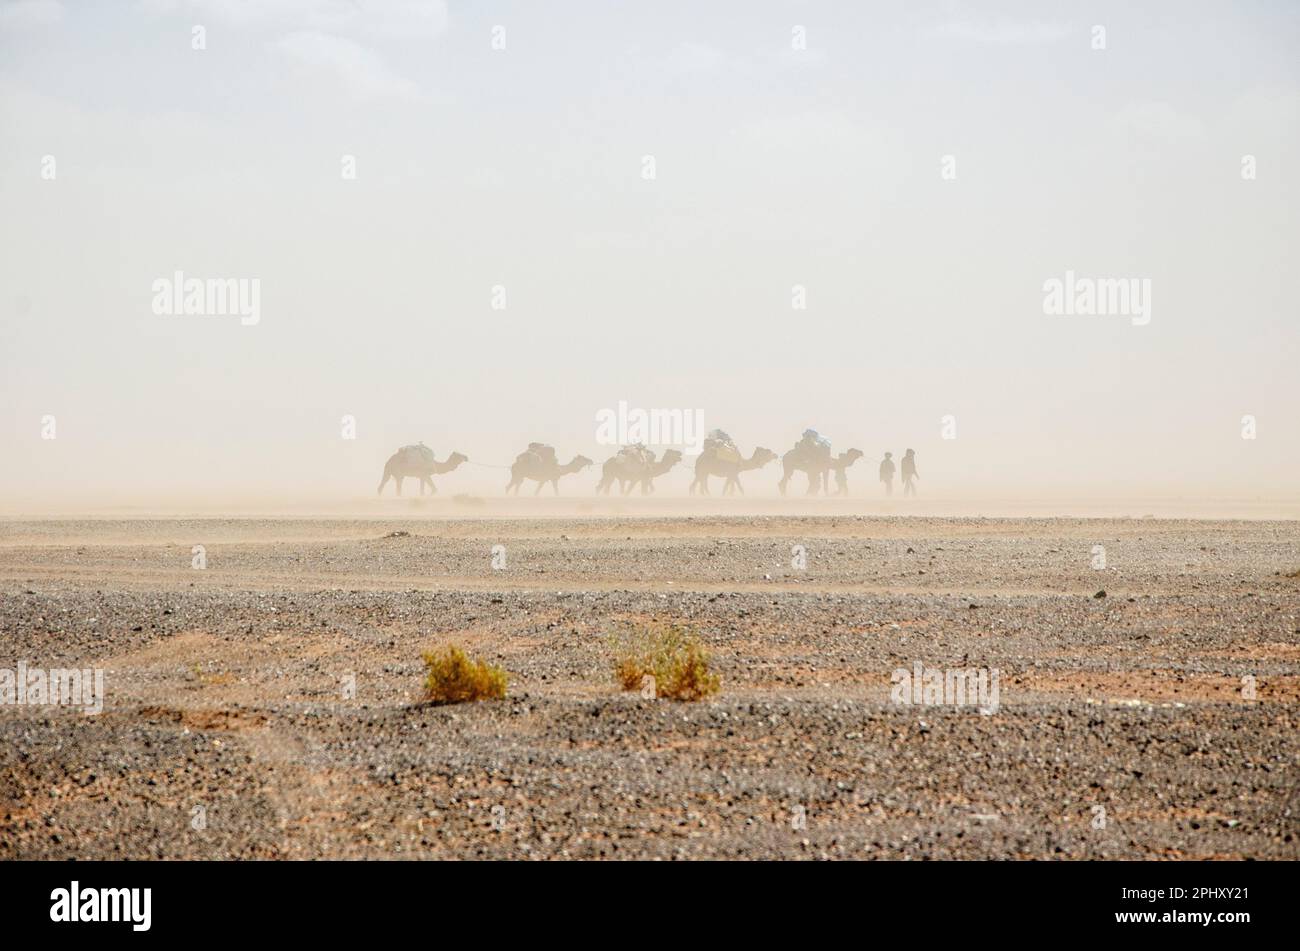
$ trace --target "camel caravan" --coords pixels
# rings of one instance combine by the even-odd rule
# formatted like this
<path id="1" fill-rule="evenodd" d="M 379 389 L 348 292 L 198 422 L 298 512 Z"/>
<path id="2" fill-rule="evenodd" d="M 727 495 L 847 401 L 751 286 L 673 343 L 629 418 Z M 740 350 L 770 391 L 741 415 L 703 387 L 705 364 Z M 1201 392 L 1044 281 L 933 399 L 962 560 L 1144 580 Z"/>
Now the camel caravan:
<path id="1" fill-rule="evenodd" d="M 694 465 L 694 477 L 688 492 L 708 496 L 711 478 L 722 478 L 722 495 L 745 494 L 739 478 L 742 473 L 759 469 L 779 459 L 783 471 L 777 487 L 784 497 L 792 477 L 799 472 L 807 478 L 807 494 L 848 495 L 847 470 L 865 454 L 857 448 L 834 454 L 829 440 L 810 428 L 804 432 L 794 447 L 780 456 L 765 447 L 755 447 L 747 459 L 729 434 L 716 428 L 705 437 Z M 682 451 L 669 449 L 658 455 L 642 443 L 622 447 L 603 464 L 595 493 L 609 495 L 616 484 L 620 495 L 627 495 L 638 489 L 643 496 L 655 492 L 654 480 L 667 473 L 684 460 Z M 517 495 L 525 480 L 535 482 L 534 496 L 549 483 L 558 497 L 560 479 L 595 465 L 591 459 L 577 454 L 569 462 L 561 464 L 553 446 L 535 441 L 509 465 L 510 479 L 504 491 Z M 400 448 L 386 462 L 378 493 L 392 480 L 400 497 L 404 477 L 415 477 L 419 482 L 421 496 L 427 487 L 436 494 L 432 476 L 453 471 L 469 459 L 457 451 L 439 463 L 431 449 L 420 443 Z M 909 449 L 902 466 L 905 494 L 916 494 L 912 482 L 917 477 L 913 451 Z M 891 495 L 894 467 L 890 452 L 880 464 L 880 480 Z"/>

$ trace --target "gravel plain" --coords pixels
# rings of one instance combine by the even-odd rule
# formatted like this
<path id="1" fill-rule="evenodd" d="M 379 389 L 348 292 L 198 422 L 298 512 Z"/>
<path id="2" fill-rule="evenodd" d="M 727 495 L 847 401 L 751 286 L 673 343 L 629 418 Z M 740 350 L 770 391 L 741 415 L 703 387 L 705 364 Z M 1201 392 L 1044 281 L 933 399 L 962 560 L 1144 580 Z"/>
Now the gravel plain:
<path id="1" fill-rule="evenodd" d="M 0 668 L 102 668 L 107 689 L 101 714 L 45 705 L 0 704 L 0 858 L 130 858 L 1058 858 L 1300 858 L 1300 522 L 1154 519 L 1023 519 L 706 515 L 674 518 L 104 519 L 0 522 Z M 723 690 L 708 702 L 682 704 L 620 692 L 612 679 L 609 635 L 646 618 L 690 623 L 710 650 Z M 508 669 L 508 700 L 444 707 L 421 703 L 421 651 L 452 641 Z M 895 703 L 890 674 L 915 666 L 999 671 L 998 709 Z"/>

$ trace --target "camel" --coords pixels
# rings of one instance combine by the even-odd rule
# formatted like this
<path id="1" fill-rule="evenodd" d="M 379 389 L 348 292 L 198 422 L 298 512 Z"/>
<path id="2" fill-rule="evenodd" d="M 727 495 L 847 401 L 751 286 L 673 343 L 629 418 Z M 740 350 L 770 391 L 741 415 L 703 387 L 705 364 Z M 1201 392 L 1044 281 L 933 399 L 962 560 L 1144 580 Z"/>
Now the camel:
<path id="1" fill-rule="evenodd" d="M 606 461 L 602 468 L 602 477 L 595 490 L 608 495 L 614 481 L 619 483 L 620 494 L 627 495 L 639 482 L 643 496 L 654 492 L 653 479 L 669 471 L 682 459 L 682 453 L 674 448 L 664 451 L 662 458 L 656 460 L 652 451 L 644 450 L 640 453 L 621 451 Z"/>
<path id="2" fill-rule="evenodd" d="M 426 484 L 435 495 L 437 491 L 430 476 L 452 471 L 468 460 L 466 456 L 458 452 L 451 453 L 445 461 L 440 463 L 434 458 L 433 452 L 422 444 L 402 447 L 389 458 L 385 465 L 382 478 L 377 491 L 380 495 L 390 479 L 395 481 L 397 496 L 401 496 L 403 479 L 407 477 L 416 477 L 420 483 L 420 494 L 423 495 Z"/>
<path id="3" fill-rule="evenodd" d="M 655 490 L 653 479 L 668 472 L 683 459 L 683 455 L 679 450 L 670 449 L 665 451 L 662 457 L 657 461 L 649 465 L 641 480 L 642 494 L 652 494 Z"/>
<path id="4" fill-rule="evenodd" d="M 708 479 L 712 476 L 719 476 L 725 479 L 723 494 L 738 490 L 744 494 L 738 479 L 740 472 L 757 469 L 778 458 L 775 452 L 765 448 L 756 448 L 749 460 L 732 461 L 719 456 L 716 447 L 706 445 L 704 452 L 697 458 L 695 466 L 695 477 L 690 487 L 690 494 L 694 494 L 698 486 L 702 495 L 708 495 Z"/>
<path id="5" fill-rule="evenodd" d="M 777 485 L 783 497 L 786 493 L 787 484 L 795 471 L 803 471 L 808 477 L 809 482 L 807 494 L 815 495 L 820 487 L 824 491 L 829 492 L 829 474 L 831 466 L 831 458 L 828 449 L 822 453 L 802 442 L 782 456 L 783 476 Z"/>
<path id="6" fill-rule="evenodd" d="M 578 471 L 593 464 L 593 460 L 578 454 L 567 464 L 559 465 L 555 459 L 553 449 L 548 452 L 532 448 L 519 455 L 511 466 L 511 479 L 506 488 L 507 495 L 513 488 L 517 496 L 519 488 L 526 478 L 538 482 L 534 495 L 539 494 L 543 485 L 550 481 L 558 497 L 558 479 L 563 476 Z M 547 450 L 551 447 L 540 447 Z"/>
<path id="7" fill-rule="evenodd" d="M 830 462 L 830 469 L 834 474 L 837 487 L 835 495 L 848 495 L 846 469 L 852 465 L 864 455 L 862 451 L 855 449 L 851 449 L 846 452 L 841 453 Z"/>

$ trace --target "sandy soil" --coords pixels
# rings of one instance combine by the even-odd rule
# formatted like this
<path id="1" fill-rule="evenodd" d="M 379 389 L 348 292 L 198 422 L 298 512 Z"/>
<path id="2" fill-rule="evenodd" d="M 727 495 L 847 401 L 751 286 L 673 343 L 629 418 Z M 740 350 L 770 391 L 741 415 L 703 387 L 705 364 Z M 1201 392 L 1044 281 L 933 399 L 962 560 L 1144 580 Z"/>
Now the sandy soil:
<path id="1" fill-rule="evenodd" d="M 1300 522 L 866 517 L 836 515 L 535 518 L 168 519 L 0 521 L 0 667 L 102 667 L 108 695 L 100 715 L 52 706 L 0 705 L 0 856 L 10 858 L 127 857 L 508 857 L 1185 858 L 1300 857 Z M 724 684 L 716 700 L 688 705 L 620 693 L 612 680 L 608 635 L 645 617 L 686 621 L 698 628 Z M 504 666 L 511 674 L 509 700 L 442 708 L 420 704 L 421 651 L 452 640 Z M 998 711 L 893 703 L 889 675 L 918 663 L 937 668 L 998 668 L 1001 687 Z M 506 569 L 492 569 L 494 545 L 505 546 Z M 1092 568 L 1093 546 L 1104 545 L 1107 568 Z M 807 568 L 792 567 L 792 546 L 806 549 Z M 192 568 L 194 545 L 205 547 L 206 569 Z"/>

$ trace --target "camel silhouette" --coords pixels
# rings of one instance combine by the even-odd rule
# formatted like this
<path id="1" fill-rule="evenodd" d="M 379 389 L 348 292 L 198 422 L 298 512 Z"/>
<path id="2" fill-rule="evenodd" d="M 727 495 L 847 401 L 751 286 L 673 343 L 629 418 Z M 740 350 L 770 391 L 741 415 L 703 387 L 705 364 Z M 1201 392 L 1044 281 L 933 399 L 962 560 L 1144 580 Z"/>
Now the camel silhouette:
<path id="1" fill-rule="evenodd" d="M 716 447 L 708 445 L 696 460 L 694 481 L 690 484 L 690 494 L 694 495 L 697 487 L 702 495 L 708 495 L 708 480 L 712 475 L 725 479 L 723 495 L 737 490 L 744 494 L 743 488 L 740 484 L 738 477 L 741 472 L 760 468 L 779 457 L 773 451 L 760 447 L 755 449 L 750 459 L 734 461 L 720 456 Z"/>
<path id="2" fill-rule="evenodd" d="M 377 494 L 381 494 L 390 479 L 395 481 L 397 495 L 401 496 L 403 479 L 407 477 L 416 477 L 420 483 L 420 495 L 424 494 L 426 484 L 433 494 L 438 492 L 430 476 L 452 471 L 468 460 L 466 456 L 458 452 L 451 453 L 445 461 L 440 463 L 435 460 L 432 451 L 420 444 L 415 446 L 406 446 L 396 451 L 386 462 Z"/>
<path id="3" fill-rule="evenodd" d="M 846 452 L 841 453 L 831 461 L 830 468 L 834 474 L 837 488 L 835 495 L 848 495 L 848 490 L 846 469 L 854 464 L 858 459 L 863 457 L 864 453 L 856 449 L 851 449 Z"/>
<path id="4" fill-rule="evenodd" d="M 778 486 L 782 496 L 786 494 L 787 484 L 795 471 L 802 471 L 807 475 L 809 484 L 807 494 L 812 495 L 816 494 L 819 488 L 825 492 L 829 492 L 829 474 L 832 467 L 832 460 L 828 450 L 820 450 L 802 441 L 781 457 L 783 474 Z"/>
<path id="5" fill-rule="evenodd" d="M 602 477 L 596 487 L 596 491 L 608 495 L 614 482 L 618 481 L 620 494 L 627 495 L 639 483 L 643 495 L 654 492 L 653 479 L 671 470 L 682 458 L 682 453 L 674 448 L 665 451 L 662 457 L 656 461 L 653 451 L 645 450 L 639 453 L 621 451 L 608 459 L 602 467 Z"/>
<path id="6" fill-rule="evenodd" d="M 559 465 L 551 454 L 531 449 L 519 455 L 511 466 L 511 479 L 506 488 L 507 495 L 513 489 L 516 496 L 524 479 L 530 479 L 537 482 L 536 496 L 547 481 L 552 484 L 557 497 L 559 477 L 578 471 L 593 464 L 593 460 L 578 454 L 567 464 Z"/>

